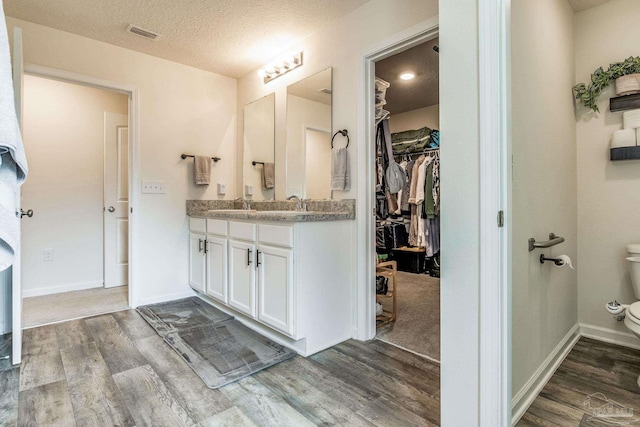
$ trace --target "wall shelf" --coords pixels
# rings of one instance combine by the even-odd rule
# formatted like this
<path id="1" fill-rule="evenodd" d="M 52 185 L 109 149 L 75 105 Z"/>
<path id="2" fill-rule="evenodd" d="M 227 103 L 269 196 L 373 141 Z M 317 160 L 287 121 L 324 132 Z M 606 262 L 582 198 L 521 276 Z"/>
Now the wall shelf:
<path id="1" fill-rule="evenodd" d="M 610 161 L 640 159 L 640 146 L 632 146 L 630 147 L 619 147 L 610 149 Z"/>
<path id="2" fill-rule="evenodd" d="M 621 96 L 610 98 L 610 111 L 613 112 L 622 111 L 640 108 L 640 94 L 633 94 L 629 95 Z"/>

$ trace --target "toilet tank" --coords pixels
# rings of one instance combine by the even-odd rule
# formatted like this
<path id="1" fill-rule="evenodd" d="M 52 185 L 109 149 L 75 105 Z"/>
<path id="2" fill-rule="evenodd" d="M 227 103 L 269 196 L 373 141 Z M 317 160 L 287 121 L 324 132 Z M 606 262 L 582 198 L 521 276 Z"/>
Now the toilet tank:
<path id="1" fill-rule="evenodd" d="M 636 298 L 640 299 L 640 244 L 629 244 L 626 248 L 627 252 L 627 256 L 626 260 L 629 264 L 629 269 L 633 288 Z"/>

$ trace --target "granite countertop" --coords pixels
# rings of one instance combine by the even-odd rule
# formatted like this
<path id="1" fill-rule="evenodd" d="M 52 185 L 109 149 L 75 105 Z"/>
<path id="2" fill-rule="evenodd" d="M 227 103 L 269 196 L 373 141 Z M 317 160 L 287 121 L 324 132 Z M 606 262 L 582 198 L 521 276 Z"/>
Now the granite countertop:
<path id="1" fill-rule="evenodd" d="M 311 222 L 345 220 L 355 219 L 355 199 L 346 200 L 306 200 L 307 211 L 296 211 L 296 201 L 251 201 L 251 210 L 242 210 L 242 201 L 208 200 L 188 200 L 186 206 L 188 215 L 193 217 L 208 218 L 256 220 L 282 222 Z"/>

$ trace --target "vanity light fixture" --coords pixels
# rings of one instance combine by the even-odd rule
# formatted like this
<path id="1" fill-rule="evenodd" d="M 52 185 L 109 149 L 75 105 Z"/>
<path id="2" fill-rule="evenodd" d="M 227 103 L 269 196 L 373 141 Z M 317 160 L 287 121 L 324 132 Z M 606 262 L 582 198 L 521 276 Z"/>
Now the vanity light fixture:
<path id="1" fill-rule="evenodd" d="M 262 77 L 265 84 L 272 80 L 285 74 L 297 68 L 303 64 L 303 52 L 300 52 L 285 59 L 268 66 L 258 72 L 259 76 Z"/>
<path id="2" fill-rule="evenodd" d="M 405 80 L 410 80 L 414 78 L 415 78 L 415 74 L 411 72 L 407 72 L 400 75 L 400 79 Z"/>

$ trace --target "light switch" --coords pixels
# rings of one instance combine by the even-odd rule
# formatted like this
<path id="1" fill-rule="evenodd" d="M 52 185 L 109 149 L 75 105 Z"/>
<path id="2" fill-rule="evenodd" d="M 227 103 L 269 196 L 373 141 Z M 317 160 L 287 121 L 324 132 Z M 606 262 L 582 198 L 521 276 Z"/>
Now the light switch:
<path id="1" fill-rule="evenodd" d="M 225 195 L 226 193 L 226 185 L 223 183 L 218 183 L 217 186 L 217 191 L 218 195 Z"/>
<path id="2" fill-rule="evenodd" d="M 253 186 L 249 185 L 246 185 L 245 188 L 245 196 L 252 196 L 253 194 Z"/>
<path id="3" fill-rule="evenodd" d="M 147 194 L 165 194 L 165 185 L 164 181 L 142 181 L 142 193 Z"/>

